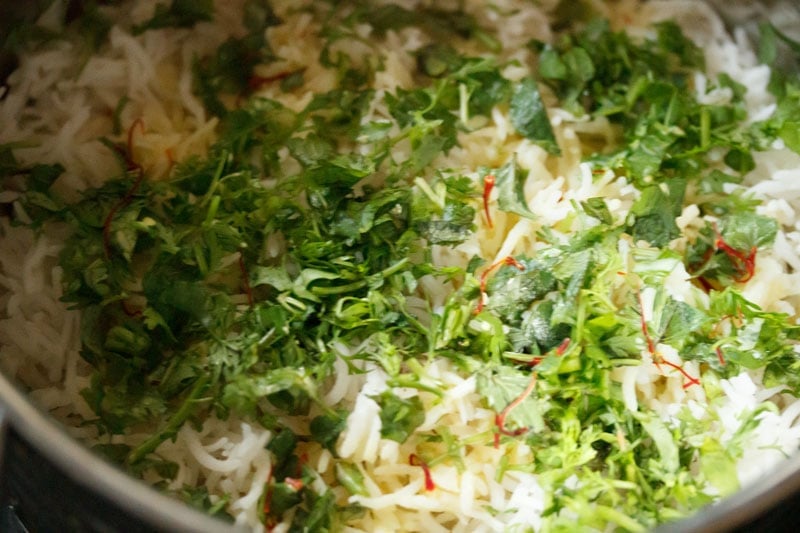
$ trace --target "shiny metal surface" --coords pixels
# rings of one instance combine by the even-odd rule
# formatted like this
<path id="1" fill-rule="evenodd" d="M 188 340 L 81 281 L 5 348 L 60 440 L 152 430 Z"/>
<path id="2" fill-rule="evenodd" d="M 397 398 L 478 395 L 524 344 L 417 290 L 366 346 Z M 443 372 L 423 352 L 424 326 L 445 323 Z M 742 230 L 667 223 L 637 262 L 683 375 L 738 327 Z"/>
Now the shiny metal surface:
<path id="1" fill-rule="evenodd" d="M 769 516 L 779 505 L 796 496 L 800 490 L 800 451 L 758 481 L 735 494 L 715 504 L 702 509 L 689 518 L 660 526 L 655 533 L 718 533 L 734 531 L 739 529 L 749 531 L 796 531 L 800 516 L 797 512 L 792 513 L 793 519 L 791 523 L 785 523 L 781 518 L 777 520 L 781 529 L 777 530 L 753 524 L 756 520 L 770 521 Z"/>
<path id="2" fill-rule="evenodd" d="M 13 430 L 70 480 L 107 500 L 119 509 L 120 513 L 128 515 L 152 531 L 212 533 L 225 533 L 239 531 L 230 525 L 192 508 L 180 501 L 162 494 L 102 459 L 67 434 L 65 430 L 51 418 L 32 405 L 19 389 L 0 373 L 0 446 L 6 444 L 9 428 Z M 125 527 L 118 529 L 106 529 L 104 525 L 98 524 L 91 531 L 128 531 Z M 5 470 L 12 465 L 0 465 L 0 476 L 6 475 Z M 0 457 L 4 456 L 0 448 Z"/>

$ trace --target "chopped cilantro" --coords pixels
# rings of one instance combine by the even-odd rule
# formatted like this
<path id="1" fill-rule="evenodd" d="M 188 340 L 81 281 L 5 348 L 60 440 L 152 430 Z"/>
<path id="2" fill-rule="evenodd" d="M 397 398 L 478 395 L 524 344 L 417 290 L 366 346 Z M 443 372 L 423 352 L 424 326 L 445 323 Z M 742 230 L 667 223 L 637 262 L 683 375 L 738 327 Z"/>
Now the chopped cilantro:
<path id="1" fill-rule="evenodd" d="M 278 82 L 285 93 L 314 85 L 312 67 L 298 66 L 267 80 L 254 75 L 256 67 L 278 60 L 265 31 L 281 22 L 266 0 L 248 0 L 244 7 L 244 34 L 224 41 L 213 55 L 194 59 L 194 89 L 209 112 L 219 117 L 218 138 L 205 155 L 178 162 L 164 182 L 141 179 L 146 171 L 108 139 L 124 166 L 118 176 L 68 202 L 52 189 L 64 170 L 60 164 L 20 166 L 16 144 L 0 145 L 0 179 L 26 182 L 17 204 L 37 230 L 53 219 L 72 228 L 59 257 L 64 303 L 81 311 L 81 355 L 93 372 L 82 394 L 100 434 L 124 434 L 148 424 L 156 429 L 136 446 L 102 443 L 96 450 L 141 475 L 175 476 L 176 465 L 156 452 L 186 424 L 200 425 L 207 416 L 245 418 L 272 431 L 267 450 L 272 466 L 258 510 L 267 525 L 284 520 L 292 530 L 334 531 L 363 510 L 345 499 L 373 495 L 373 485 L 359 460 L 337 456 L 339 439 L 349 429 L 349 405 L 328 405 L 326 395 L 344 363 L 350 373 L 382 373 L 387 388 L 369 396 L 379 410 L 380 438 L 411 449 L 410 466 L 464 465 L 466 447 L 512 445 L 515 438 L 535 450 L 528 464 L 514 464 L 506 453 L 497 466 L 498 481 L 510 468 L 533 473 L 546 493 L 542 527 L 646 530 L 712 501 L 708 486 L 725 495 L 737 489 L 736 466 L 744 433 L 758 426 L 755 413 L 727 445 L 709 431 L 715 412 L 701 420 L 687 410 L 666 418 L 627 392 L 620 376 L 633 367 L 652 365 L 657 389 L 667 380 L 719 394 L 719 381 L 750 369 L 762 373 L 764 384 L 800 394 L 800 365 L 795 349 L 800 329 L 787 315 L 758 309 L 739 289 L 755 275 L 757 255 L 778 239 L 779 223 L 755 211 L 760 202 L 737 190 L 757 164 L 753 154 L 778 140 L 800 153 L 800 84 L 788 75 L 776 73 L 770 87 L 778 102 L 772 117 L 749 124 L 744 103 L 747 88 L 725 73 L 707 83 L 731 97 L 716 104 L 701 103 L 694 93 L 693 71 L 704 69 L 702 52 L 672 21 L 658 23 L 649 38 L 635 39 L 594 18 L 588 3 L 580 1 L 575 25 L 567 21 L 568 1 L 556 6 L 558 36 L 550 43 L 530 42 L 536 73 L 508 80 L 506 64 L 490 54 L 500 50 L 500 41 L 466 10 L 329 2 L 310 5 L 303 11 L 320 23 L 319 65 L 336 82 L 293 105 L 251 94 L 264 83 Z M 507 113 L 515 142 L 538 144 L 546 153 L 544 165 L 556 167 L 561 153 L 548 105 L 560 106 L 559 121 L 607 120 L 617 137 L 586 156 L 595 171 L 629 190 L 624 211 L 615 197 L 571 195 L 572 211 L 549 226 L 529 205 L 531 172 L 513 150 L 498 149 L 485 169 L 437 168 L 433 163 L 462 149 L 463 137 L 491 123 L 495 112 Z M 475 396 L 496 415 L 493 429 L 466 441 L 448 427 L 425 429 L 426 405 L 448 401 L 449 384 L 427 366 L 438 357 L 475 379 Z M 536 242 L 532 249 L 488 263 L 483 256 L 463 257 L 462 266 L 437 266 L 434 257 L 500 250 L 501 231 L 487 221 L 498 243 L 475 243 L 482 187 L 486 219 L 490 195 L 497 209 L 537 229 L 514 238 Z M 377 90 L 372 83 L 387 69 L 384 57 L 358 57 L 344 42 L 370 53 L 376 42 L 413 26 L 426 36 L 410 57 L 412 84 Z M 167 27 L 188 28 L 214 17 L 212 1 L 157 3 L 152 18 L 132 29 L 136 33 Z M 102 45 L 110 26 L 95 2 L 87 2 L 75 17 L 92 49 Z M 760 59 L 773 65 L 784 48 L 797 52 L 799 44 L 771 26 L 763 26 Z M 188 486 L 176 492 L 193 505 L 218 513 L 230 501 Z M 326 450 L 335 468 L 321 476 L 307 463 L 304 449 Z M 683 233 L 676 220 L 692 202 L 701 215 L 691 232 Z M 684 267 L 691 277 L 680 296 L 669 286 Z M 117 135 L 128 98 L 121 98 L 112 115 Z M 290 430 L 281 418 L 287 414 L 301 421 Z M 443 293 L 425 301 L 430 285 Z M 461 53 L 465 41 L 475 56 Z"/>
<path id="2" fill-rule="evenodd" d="M 197 60 L 194 65 L 195 85 L 194 89 L 210 113 L 220 116 L 226 115 L 227 110 L 220 99 L 220 93 L 243 94 L 253 85 L 253 69 L 257 64 L 268 63 L 275 59 L 265 35 L 266 29 L 279 23 L 267 0 L 247 0 L 244 9 L 243 21 L 249 33 L 240 38 L 231 37 L 220 46 L 215 55 Z M 162 9 L 167 15 L 173 10 L 178 10 L 177 4 L 189 4 L 188 8 L 178 20 L 191 24 L 212 15 L 213 4 L 209 1 L 199 6 L 189 0 L 175 0 L 169 10 Z"/>
<path id="3" fill-rule="evenodd" d="M 149 30 L 171 27 L 188 28 L 194 26 L 197 22 L 211 21 L 213 18 L 213 0 L 172 0 L 169 5 L 162 3 L 156 4 L 153 16 L 148 20 L 143 23 L 133 27 L 134 35 Z"/>

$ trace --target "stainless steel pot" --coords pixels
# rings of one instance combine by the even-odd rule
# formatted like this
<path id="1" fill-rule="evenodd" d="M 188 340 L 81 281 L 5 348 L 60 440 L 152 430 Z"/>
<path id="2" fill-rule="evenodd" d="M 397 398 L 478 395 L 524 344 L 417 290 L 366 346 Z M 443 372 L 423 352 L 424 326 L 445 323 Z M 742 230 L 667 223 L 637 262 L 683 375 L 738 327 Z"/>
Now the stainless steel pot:
<path id="1" fill-rule="evenodd" d="M 19 389 L 0 373 L 0 532 L 15 533 L 28 531 L 145 532 L 155 531 L 174 532 L 221 533 L 239 531 L 231 525 L 204 514 L 171 497 L 160 493 L 97 456 L 75 440 L 48 415 L 33 405 Z M 800 453 L 797 453 L 769 475 L 735 495 L 700 511 L 690 518 L 661 526 L 656 533 L 717 533 L 735 531 L 794 531 L 797 521 L 796 506 L 800 497 Z"/>
<path id="2" fill-rule="evenodd" d="M 55 421 L 32 404 L 21 391 L 0 373 L 0 506 L 0 531 L 5 533 L 64 531 L 105 532 L 146 532 L 155 531 L 176 532 L 221 533 L 238 531 L 231 525 L 209 516 L 173 498 L 159 492 L 107 462 L 76 441 Z"/>

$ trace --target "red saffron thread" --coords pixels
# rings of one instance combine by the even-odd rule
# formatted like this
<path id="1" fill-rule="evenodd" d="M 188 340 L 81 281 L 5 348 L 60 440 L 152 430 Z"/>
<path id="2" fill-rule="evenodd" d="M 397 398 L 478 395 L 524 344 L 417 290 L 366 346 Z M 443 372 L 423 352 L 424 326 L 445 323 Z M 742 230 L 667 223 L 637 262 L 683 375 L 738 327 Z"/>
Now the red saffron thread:
<path id="1" fill-rule="evenodd" d="M 649 334 L 648 327 L 645 319 L 643 301 L 642 302 L 641 292 L 637 292 L 637 296 L 640 308 L 640 319 L 641 329 L 647 345 L 648 351 L 651 355 L 656 355 L 655 345 L 654 341 Z"/>
<path id="2" fill-rule="evenodd" d="M 523 434 L 528 431 L 528 427 L 522 427 L 512 431 L 505 428 L 505 421 L 509 413 L 527 399 L 534 390 L 536 383 L 536 374 L 534 373 L 526 389 L 516 398 L 511 402 L 499 413 L 495 417 L 495 423 L 497 430 L 494 435 L 494 447 L 499 449 L 500 435 L 503 435 L 515 437 Z"/>
<path id="3" fill-rule="evenodd" d="M 293 73 L 289 71 L 281 72 L 274 75 L 268 76 L 263 76 L 255 75 L 251 76 L 248 82 L 248 88 L 252 91 L 257 90 L 261 88 L 266 85 L 270 84 L 276 81 L 282 80 L 286 78 Z"/>
<path id="4" fill-rule="evenodd" d="M 249 275 L 248 271 L 244 262 L 244 257 L 242 252 L 240 252 L 238 262 L 240 271 L 242 275 L 243 285 L 244 290 L 247 297 L 248 303 L 251 308 L 254 306 L 254 299 L 251 287 L 249 281 Z"/>
<path id="5" fill-rule="evenodd" d="M 416 454 L 413 453 L 409 455 L 409 464 L 412 466 L 417 466 L 422 468 L 424 474 L 425 482 L 425 487 L 426 491 L 433 491 L 436 487 L 435 483 L 432 478 L 429 465 L 422 459 Z"/>
<path id="6" fill-rule="evenodd" d="M 555 352 L 557 356 L 561 356 L 562 355 L 566 352 L 569 347 L 571 343 L 571 338 L 567 337 L 559 344 L 560 345 L 556 348 Z"/>
<path id="7" fill-rule="evenodd" d="M 286 78 L 292 74 L 291 70 L 285 72 L 281 72 L 271 76 L 264 76 L 254 75 L 249 78 L 247 84 L 247 90 L 243 90 L 237 95 L 236 102 L 236 106 L 239 107 L 245 99 L 247 92 L 252 93 L 272 83 Z"/>
<path id="8" fill-rule="evenodd" d="M 494 187 L 496 182 L 496 178 L 493 174 L 489 174 L 484 177 L 483 202 L 485 215 L 489 228 L 493 228 L 493 224 L 490 212 L 489 205 L 489 201 L 491 193 Z"/>
<path id="9" fill-rule="evenodd" d="M 142 311 L 138 309 L 131 309 L 126 301 L 122 300 L 121 304 L 123 312 L 128 316 L 133 318 L 142 316 Z"/>
<path id="10" fill-rule="evenodd" d="M 303 452 L 299 455 L 295 471 L 295 474 L 298 479 L 302 477 L 303 468 L 308 462 L 309 458 L 307 452 Z"/>
<path id="11" fill-rule="evenodd" d="M 734 282 L 740 283 L 744 283 L 750 280 L 754 276 L 756 265 L 757 247 L 753 246 L 748 252 L 741 251 L 734 248 L 725 241 L 716 223 L 712 223 L 712 228 L 715 234 L 713 246 L 708 249 L 699 263 L 699 267 L 692 266 L 691 271 L 696 271 L 700 270 L 710 261 L 712 257 L 717 251 L 721 251 L 727 255 L 733 264 L 737 274 L 733 279 Z M 703 289 L 708 293 L 714 286 L 701 275 L 698 279 Z"/>
<path id="12" fill-rule="evenodd" d="M 680 366 L 667 360 L 662 357 L 660 363 L 668 366 L 678 371 L 683 375 L 687 382 L 683 384 L 683 388 L 687 389 L 693 385 L 700 385 L 700 382 L 698 378 L 693 377 Z"/>
<path id="13" fill-rule="evenodd" d="M 698 279 L 701 285 L 701 287 L 704 291 L 705 293 L 709 293 L 713 289 L 713 285 L 707 280 L 703 277 L 702 276 L 698 278 Z"/>
<path id="14" fill-rule="evenodd" d="M 726 365 L 726 361 L 725 361 L 721 347 L 717 347 L 715 351 L 719 361 L 722 366 Z"/>
<path id="15" fill-rule="evenodd" d="M 732 247 L 723 239 L 722 235 L 714 223 L 713 227 L 716 237 L 714 244 L 715 249 L 723 251 L 733 262 L 739 274 L 733 281 L 744 283 L 748 281 L 753 277 L 755 270 L 755 265 L 757 249 L 754 245 L 747 254 Z"/>
<path id="16" fill-rule="evenodd" d="M 127 151 L 129 156 L 132 156 L 133 144 L 133 135 L 136 127 L 138 126 L 142 134 L 144 134 L 144 124 L 142 118 L 136 118 L 129 128 L 127 134 Z"/>
<path id="17" fill-rule="evenodd" d="M 567 350 L 571 342 L 571 338 L 567 337 L 555 348 L 554 353 L 558 356 L 563 355 Z M 544 356 L 534 356 L 531 360 L 527 362 L 527 365 L 532 367 L 538 365 L 544 358 Z"/>
<path id="18" fill-rule="evenodd" d="M 263 506 L 263 511 L 265 516 L 268 516 L 270 512 L 272 495 L 273 493 L 273 486 L 270 482 L 273 476 L 274 465 L 271 465 L 265 482 L 267 486 Z"/>
<path id="19" fill-rule="evenodd" d="M 656 351 L 654 341 L 650 335 L 644 315 L 644 308 L 640 291 L 637 295 L 640 307 L 640 320 L 642 332 L 646 340 L 647 348 L 653 359 L 654 364 L 660 369 L 660 365 L 664 364 L 678 371 L 683 375 L 687 382 L 683 384 L 683 388 L 686 389 L 693 385 L 700 385 L 699 379 L 692 376 L 680 366 L 665 359 Z"/>
<path id="20" fill-rule="evenodd" d="M 144 172 L 140 164 L 133 160 L 132 154 L 133 144 L 133 135 L 137 125 L 143 134 L 144 132 L 144 125 L 141 118 L 137 118 L 128 129 L 127 138 L 126 153 L 122 154 L 125 160 L 127 172 L 138 172 L 137 176 L 132 186 L 120 200 L 111 208 L 104 221 L 103 226 L 103 242 L 105 257 L 109 258 L 111 254 L 111 241 L 110 234 L 111 224 L 116 213 L 128 205 L 132 200 L 143 180 Z"/>
<path id="21" fill-rule="evenodd" d="M 165 150 L 165 154 L 168 160 L 168 171 L 171 171 L 174 166 L 175 166 L 176 162 L 175 156 L 174 153 L 173 148 L 170 147 Z"/>
<path id="22" fill-rule="evenodd" d="M 508 256 L 496 262 L 489 266 L 482 274 L 480 280 L 480 298 L 474 314 L 478 314 L 482 311 L 485 304 L 486 290 L 489 275 L 500 267 L 506 265 L 514 267 L 521 271 L 525 271 L 525 266 L 511 256 Z"/>

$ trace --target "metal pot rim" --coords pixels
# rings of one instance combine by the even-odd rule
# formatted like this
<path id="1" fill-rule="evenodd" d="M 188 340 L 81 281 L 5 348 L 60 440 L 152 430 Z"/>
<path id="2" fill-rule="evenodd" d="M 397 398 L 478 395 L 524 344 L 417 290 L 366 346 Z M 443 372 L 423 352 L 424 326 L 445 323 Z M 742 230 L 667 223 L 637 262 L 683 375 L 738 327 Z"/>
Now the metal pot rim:
<path id="1" fill-rule="evenodd" d="M 161 493 L 98 456 L 74 438 L 50 416 L 46 414 L 28 400 L 22 391 L 0 372 L 0 462 L 2 458 L 4 435 L 11 428 L 70 479 L 109 500 L 120 509 L 156 530 L 167 531 L 191 531 L 201 533 L 218 533 L 242 531 L 230 524 L 208 515 L 176 499 Z"/>

